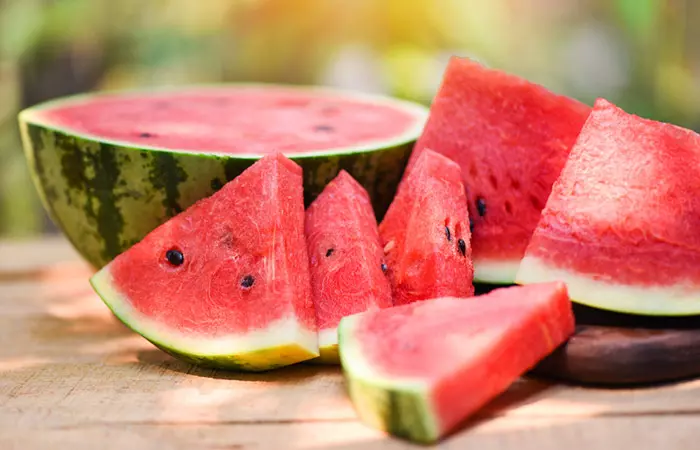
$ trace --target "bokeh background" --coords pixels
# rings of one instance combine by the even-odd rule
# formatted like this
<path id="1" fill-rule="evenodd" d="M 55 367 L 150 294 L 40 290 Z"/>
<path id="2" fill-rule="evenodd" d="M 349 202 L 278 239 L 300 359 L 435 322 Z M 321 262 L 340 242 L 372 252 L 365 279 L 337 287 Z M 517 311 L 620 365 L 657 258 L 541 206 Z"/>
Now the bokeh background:
<path id="1" fill-rule="evenodd" d="M 700 0 L 0 0 L 0 237 L 23 237 L 55 231 L 43 212 L 29 177 L 19 140 L 16 118 L 19 109 L 55 97 L 84 91 L 206 82 L 254 81 L 328 85 L 389 94 L 429 104 L 439 82 L 449 55 L 471 56 L 491 66 L 510 71 L 591 104 L 596 96 L 604 96 L 631 112 L 700 130 Z"/>

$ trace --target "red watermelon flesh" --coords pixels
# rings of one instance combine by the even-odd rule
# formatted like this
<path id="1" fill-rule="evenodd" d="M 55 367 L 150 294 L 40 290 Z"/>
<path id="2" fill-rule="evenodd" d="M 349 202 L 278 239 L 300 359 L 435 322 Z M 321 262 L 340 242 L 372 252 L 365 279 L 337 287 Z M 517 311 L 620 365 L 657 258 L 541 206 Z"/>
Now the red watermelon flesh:
<path id="1" fill-rule="evenodd" d="M 555 94 L 538 85 L 513 75 L 487 68 L 468 59 L 454 57 L 449 62 L 438 92 L 431 106 L 429 119 L 409 161 L 410 168 L 425 150 L 429 149 L 445 155 L 460 165 L 469 203 L 469 210 L 474 224 L 472 245 L 476 282 L 512 283 L 519 263 L 555 180 L 567 159 L 568 153 L 590 112 L 590 107 L 570 98 Z"/>
<path id="2" fill-rule="evenodd" d="M 329 183 L 307 210 L 305 228 L 310 261 L 312 295 L 316 311 L 319 339 L 320 361 L 337 364 L 337 327 L 341 318 L 359 312 L 393 306 L 390 284 L 384 272 L 384 256 L 378 233 L 376 220 L 369 197 L 364 188 L 345 171 L 341 171 L 337 177 Z"/>
<path id="3" fill-rule="evenodd" d="M 470 228 L 465 193 L 459 166 L 447 158 L 432 151 L 425 151 L 410 173 L 406 173 L 399 190 L 379 227 L 392 287 L 395 306 L 442 296 L 468 297 L 473 295 Z"/>
<path id="4" fill-rule="evenodd" d="M 116 93 L 75 99 L 71 102 L 64 101 L 61 106 L 39 111 L 43 118 L 54 126 L 78 134 L 97 137 L 102 140 L 134 145 L 197 152 L 210 152 L 259 155 L 280 152 L 289 154 L 375 145 L 379 142 L 385 143 L 387 138 L 413 132 L 418 121 L 416 108 L 400 108 L 389 102 L 382 103 L 355 93 L 344 95 L 340 92 L 321 89 L 296 89 L 292 87 L 260 85 L 237 85 L 229 87 L 199 87 L 157 91 Z"/>
<path id="5" fill-rule="evenodd" d="M 141 241 L 117 257 L 91 279 L 93 286 L 117 317 L 137 332 L 167 351 L 195 363 L 251 370 L 264 370 L 317 356 L 315 313 L 311 297 L 307 250 L 304 238 L 304 211 L 302 195 L 302 175 L 300 167 L 283 156 L 274 153 L 261 159 L 210 197 L 202 200 L 154 230 Z"/>
<path id="6" fill-rule="evenodd" d="M 453 430 L 468 417 L 505 390 L 516 380 L 565 341 L 574 331 L 574 316 L 564 283 L 547 283 L 522 287 L 501 288 L 472 299 L 440 298 L 379 311 L 363 313 L 343 319 L 339 328 L 340 354 L 351 397 L 361 419 L 371 425 L 399 436 L 422 442 L 433 442 Z"/>
<path id="7" fill-rule="evenodd" d="M 567 282 L 572 300 L 600 308 L 631 313 L 660 315 L 700 314 L 700 234 L 697 226 L 700 222 L 700 180 L 693 168 L 700 167 L 700 135 L 677 126 L 645 119 L 629 114 L 607 101 L 599 99 L 577 142 L 565 167 L 553 190 L 518 273 L 517 282 L 526 283 L 557 279 Z"/>

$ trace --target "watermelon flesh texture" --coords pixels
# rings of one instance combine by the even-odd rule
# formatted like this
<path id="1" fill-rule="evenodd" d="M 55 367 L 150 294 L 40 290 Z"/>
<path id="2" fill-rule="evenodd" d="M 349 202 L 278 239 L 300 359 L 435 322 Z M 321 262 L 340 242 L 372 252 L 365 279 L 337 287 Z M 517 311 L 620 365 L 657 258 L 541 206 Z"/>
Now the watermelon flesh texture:
<path id="1" fill-rule="evenodd" d="M 308 209 L 306 215 L 305 229 L 310 261 L 311 285 L 317 320 L 320 356 L 317 362 L 339 364 L 337 350 L 337 327 L 341 318 L 356 313 L 392 306 L 392 296 L 390 284 L 384 272 L 384 257 L 374 214 L 368 194 L 347 172 L 342 171 L 324 190 Z"/>
<path id="2" fill-rule="evenodd" d="M 451 432 L 473 413 L 504 391 L 515 381 L 571 336 L 574 330 L 574 316 L 564 283 L 546 283 L 522 287 L 518 286 L 496 289 L 487 294 L 470 299 L 440 298 L 379 311 L 354 315 L 342 320 L 339 329 L 341 359 L 351 398 L 360 417 L 365 423 L 400 437 L 430 444 Z"/>
<path id="3" fill-rule="evenodd" d="M 318 356 L 315 315 L 311 297 L 308 258 L 304 236 L 304 215 L 301 168 L 283 156 L 275 154 L 264 157 L 212 196 L 199 202 L 157 228 L 94 275 L 91 281 L 93 287 L 120 320 L 162 349 L 188 362 L 215 367 L 255 371 L 271 369 Z M 179 265 L 173 251 L 179 252 L 183 262 Z"/>
<path id="4" fill-rule="evenodd" d="M 416 144 L 408 164 L 411 168 L 425 150 L 429 149 L 447 156 L 461 166 L 463 180 L 466 187 L 470 214 L 474 224 L 472 244 L 476 282 L 509 284 L 513 282 L 519 264 L 551 189 L 567 158 L 568 153 L 590 112 L 590 107 L 570 98 L 555 94 L 538 85 L 513 75 L 487 68 L 466 58 L 453 57 L 446 68 L 441 85 L 430 109 L 430 114 L 422 135 Z"/>
<path id="5" fill-rule="evenodd" d="M 523 284 L 558 279 L 566 282 L 573 301 L 608 310 L 649 315 L 683 315 L 700 313 L 700 235 L 696 229 L 700 219 L 700 179 L 691 168 L 700 166 L 700 135 L 677 126 L 644 119 L 627 113 L 604 99 L 599 99 L 576 144 L 560 177 L 556 182 L 518 273 L 517 282 Z"/>
<path id="6" fill-rule="evenodd" d="M 409 110 L 402 110 L 391 104 L 382 104 L 356 95 L 343 97 L 334 92 L 321 89 L 298 89 L 281 86 L 249 86 L 198 88 L 130 93 L 106 94 L 83 102 L 78 99 L 39 112 L 43 120 L 72 133 L 126 144 L 192 152 L 211 152 L 242 155 L 263 155 L 281 151 L 288 155 L 346 148 L 358 148 L 386 141 L 387 136 L 399 136 L 416 127 L 416 115 Z"/>
<path id="7" fill-rule="evenodd" d="M 395 305 L 444 296 L 468 297 L 473 295 L 470 226 L 465 194 L 459 166 L 447 158 L 434 152 L 425 151 L 410 173 L 406 173 L 399 190 L 379 227 L 391 282 Z"/>

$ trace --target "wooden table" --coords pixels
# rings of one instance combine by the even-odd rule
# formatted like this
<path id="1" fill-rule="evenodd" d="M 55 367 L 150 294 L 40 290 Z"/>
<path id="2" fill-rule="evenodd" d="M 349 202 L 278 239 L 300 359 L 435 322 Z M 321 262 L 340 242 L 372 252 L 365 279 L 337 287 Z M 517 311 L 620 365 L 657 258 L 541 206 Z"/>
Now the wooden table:
<path id="1" fill-rule="evenodd" d="M 266 374 L 237 374 L 198 369 L 171 359 L 117 322 L 87 284 L 89 271 L 63 239 L 54 239 L 16 243 L 0 241 L 0 449 L 247 449 L 398 449 L 415 447 L 359 424 L 345 394 L 342 376 L 338 369 L 301 365 Z M 638 390 L 585 389 L 530 380 L 520 382 L 456 434 L 441 444 L 441 448 L 544 450 L 641 449 L 700 449 L 700 381 Z"/>

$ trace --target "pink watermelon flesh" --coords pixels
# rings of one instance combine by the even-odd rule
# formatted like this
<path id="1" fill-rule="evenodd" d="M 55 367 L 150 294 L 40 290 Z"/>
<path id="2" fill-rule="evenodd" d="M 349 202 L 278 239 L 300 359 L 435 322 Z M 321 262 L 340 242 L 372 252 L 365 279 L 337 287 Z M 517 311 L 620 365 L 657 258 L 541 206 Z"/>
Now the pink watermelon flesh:
<path id="1" fill-rule="evenodd" d="M 557 95 L 536 84 L 503 72 L 486 68 L 470 60 L 455 57 L 450 60 L 438 92 L 431 106 L 429 118 L 409 162 L 409 169 L 427 148 L 450 158 L 460 165 L 474 227 L 472 244 L 476 281 L 511 283 L 553 184 L 567 159 L 568 154 L 590 111 L 590 107 L 567 97 Z"/>
<path id="2" fill-rule="evenodd" d="M 574 332 L 574 316 L 564 283 L 546 283 L 520 287 L 501 288 L 472 299 L 441 298 L 353 316 L 342 320 L 340 328 L 340 351 L 343 367 L 349 380 L 350 392 L 361 418 L 392 433 L 418 441 L 431 442 L 451 431 L 468 417 L 505 390 L 517 379 L 565 341 Z M 392 405 L 382 404 L 382 399 L 393 401 Z M 386 406 L 402 405 L 397 409 Z"/>
<path id="3" fill-rule="evenodd" d="M 473 295 L 473 271 L 471 259 L 471 237 L 466 199 L 459 166 L 447 158 L 434 152 L 425 151 L 410 173 L 405 175 L 398 193 L 389 208 L 379 228 L 391 281 L 395 305 L 399 305 L 442 296 L 468 297 Z"/>
<path id="4" fill-rule="evenodd" d="M 627 113 L 605 100 L 599 99 L 579 138 L 561 175 L 556 183 L 528 249 L 518 276 L 518 282 L 536 282 L 545 277 L 575 277 L 569 288 L 573 300 L 604 308 L 640 313 L 664 314 L 669 313 L 700 313 L 700 234 L 697 229 L 700 218 L 700 178 L 692 168 L 700 166 L 700 135 L 680 127 L 641 118 Z M 609 289 L 616 286 L 622 289 L 634 289 L 636 293 L 624 303 L 624 292 L 610 293 Z M 552 269 L 551 273 L 531 273 L 532 261 Z M 648 289 L 659 288 L 659 293 Z"/>
<path id="5" fill-rule="evenodd" d="M 355 313 L 392 306 L 392 297 L 390 284 L 384 272 L 384 256 L 377 229 L 377 224 L 368 194 L 361 185 L 346 172 L 342 170 L 337 177 L 326 186 L 324 190 L 307 210 L 305 228 L 310 261 L 311 283 L 319 333 L 319 342 L 322 359 L 326 351 L 332 354 L 338 351 L 328 348 L 337 346 L 337 327 L 341 318 Z M 337 356 L 331 355 L 333 362 L 337 362 Z"/>
<path id="6" fill-rule="evenodd" d="M 401 135 L 414 129 L 417 121 L 415 112 L 400 109 L 393 105 L 329 91 L 270 86 L 246 87 L 197 88 L 158 92 L 113 94 L 76 100 L 41 112 L 42 116 L 54 126 L 76 133 L 138 146 L 147 146 L 196 152 L 202 151 L 237 154 L 299 153 L 348 147 L 361 147 Z"/>
<path id="7" fill-rule="evenodd" d="M 231 337 L 234 344 L 236 337 L 245 338 L 265 331 L 278 321 L 291 320 L 302 332 L 313 332 L 315 345 L 315 314 L 311 297 L 307 250 L 304 238 L 304 211 L 302 195 L 302 175 L 300 167 L 283 156 L 274 153 L 261 159 L 210 197 L 202 200 L 157 228 L 102 269 L 99 280 L 108 280 L 109 287 L 102 281 L 93 284 L 117 315 L 135 330 L 164 348 L 215 364 L 217 356 L 225 359 L 227 348 L 220 349 L 222 353 L 207 360 L 207 355 L 197 355 L 197 348 L 182 348 L 157 336 L 173 336 L 181 342 L 216 340 Z M 155 329 L 149 329 L 146 323 L 153 324 Z M 183 263 L 176 264 L 180 254 Z"/>

